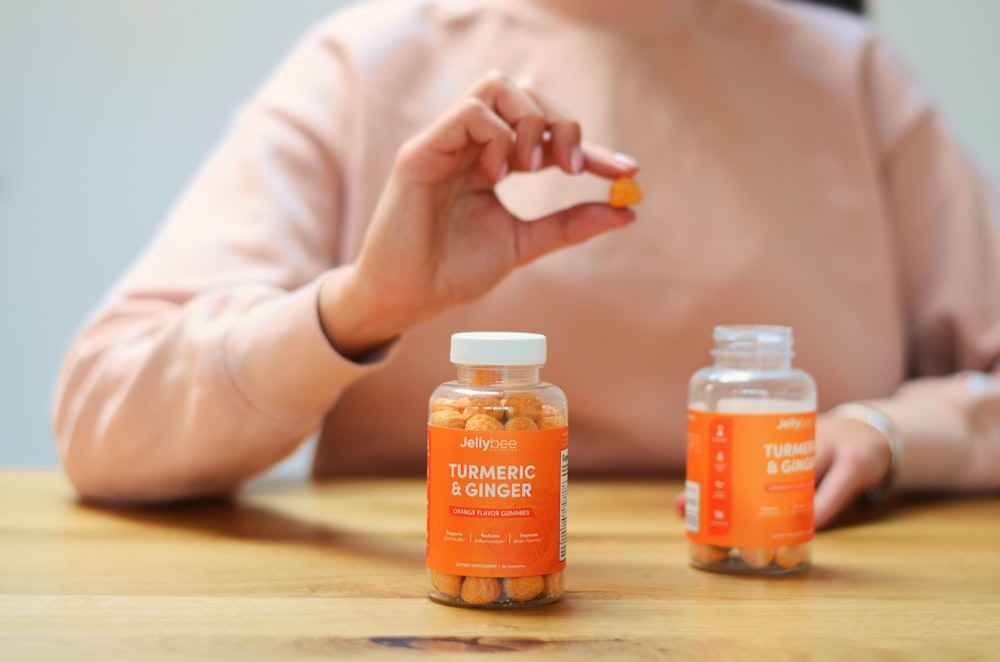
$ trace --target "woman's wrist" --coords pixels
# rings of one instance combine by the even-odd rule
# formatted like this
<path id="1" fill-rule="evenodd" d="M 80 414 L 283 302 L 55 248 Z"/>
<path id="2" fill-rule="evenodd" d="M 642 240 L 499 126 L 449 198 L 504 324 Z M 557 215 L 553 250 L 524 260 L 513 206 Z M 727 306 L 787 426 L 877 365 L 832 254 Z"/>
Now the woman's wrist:
<path id="1" fill-rule="evenodd" d="M 343 357 L 356 361 L 362 361 L 365 356 L 384 347 L 399 337 L 403 330 L 403 324 L 394 325 L 389 317 L 380 313 L 369 299 L 361 294 L 363 289 L 353 282 L 353 267 L 345 266 L 330 273 L 318 290 L 317 311 L 320 325 L 331 347 Z"/>

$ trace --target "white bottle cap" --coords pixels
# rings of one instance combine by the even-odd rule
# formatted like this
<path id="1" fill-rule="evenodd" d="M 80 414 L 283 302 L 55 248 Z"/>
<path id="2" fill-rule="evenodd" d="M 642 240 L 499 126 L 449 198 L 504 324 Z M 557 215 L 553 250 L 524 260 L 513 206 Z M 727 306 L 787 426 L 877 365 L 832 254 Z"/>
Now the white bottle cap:
<path id="1" fill-rule="evenodd" d="M 546 337 L 542 334 L 514 332 L 465 332 L 453 334 L 451 340 L 451 363 L 465 365 L 506 366 L 544 365 L 547 357 Z"/>

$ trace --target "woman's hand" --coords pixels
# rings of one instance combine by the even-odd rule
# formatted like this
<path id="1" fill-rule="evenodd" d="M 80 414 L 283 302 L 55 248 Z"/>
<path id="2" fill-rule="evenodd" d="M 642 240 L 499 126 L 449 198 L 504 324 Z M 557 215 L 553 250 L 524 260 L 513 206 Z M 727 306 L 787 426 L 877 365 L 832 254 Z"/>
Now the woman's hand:
<path id="1" fill-rule="evenodd" d="M 378 205 L 359 257 L 334 287 L 324 286 L 320 293 L 320 314 L 324 329 L 334 346 L 345 356 L 356 355 L 393 338 L 420 321 L 485 294 L 515 268 L 559 248 L 581 242 L 597 234 L 628 224 L 635 217 L 630 209 L 616 209 L 602 203 L 583 203 L 530 222 L 511 215 L 494 194 L 495 184 L 511 171 L 527 172 L 555 166 L 572 175 L 586 171 L 608 179 L 635 174 L 637 167 L 630 159 L 581 144 L 580 125 L 527 85 L 517 85 L 501 74 L 490 74 L 430 127 L 402 147 Z"/>
<path id="2" fill-rule="evenodd" d="M 882 433 L 869 425 L 855 420 L 827 414 L 818 416 L 816 432 L 816 465 L 817 485 L 814 502 L 814 515 L 816 528 L 825 528 L 856 498 L 880 484 L 890 470 L 892 458 L 889 442 Z"/>

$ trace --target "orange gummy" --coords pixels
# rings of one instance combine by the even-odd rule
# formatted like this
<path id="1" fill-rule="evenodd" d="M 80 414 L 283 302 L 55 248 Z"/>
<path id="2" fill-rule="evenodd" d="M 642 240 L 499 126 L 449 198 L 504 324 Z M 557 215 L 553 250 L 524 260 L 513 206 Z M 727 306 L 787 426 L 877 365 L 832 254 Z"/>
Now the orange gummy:
<path id="1" fill-rule="evenodd" d="M 544 576 L 544 595 L 547 597 L 556 598 L 561 596 L 564 591 L 564 586 L 563 571 L 561 570 L 554 573 Z"/>
<path id="2" fill-rule="evenodd" d="M 468 419 L 478 415 L 488 415 L 494 417 L 497 421 L 502 421 L 504 417 L 505 411 L 502 404 L 502 399 L 498 396 L 475 396 L 469 399 L 469 403 L 463 411 L 464 416 Z"/>
<path id="3" fill-rule="evenodd" d="M 509 418 L 526 417 L 533 419 L 537 421 L 542 415 L 543 411 L 543 404 L 537 397 L 529 394 L 512 394 L 503 399 L 503 405 Z"/>
<path id="4" fill-rule="evenodd" d="M 465 429 L 486 431 L 489 430 L 504 430 L 504 425 L 493 416 L 489 414 L 478 414 L 470 417 L 466 423 Z"/>
<path id="5" fill-rule="evenodd" d="M 440 427 L 463 429 L 466 425 L 466 420 L 462 413 L 454 410 L 440 410 L 431 413 L 430 424 Z"/>
<path id="6" fill-rule="evenodd" d="M 509 431 L 528 430 L 536 430 L 539 426 L 533 419 L 525 416 L 513 417 L 504 425 L 504 429 Z"/>
<path id="7" fill-rule="evenodd" d="M 460 594 L 463 601 L 469 604 L 480 605 L 488 604 L 498 599 L 501 594 L 501 588 L 500 581 L 495 578 L 473 577 L 471 576 L 466 578 L 462 584 Z"/>
<path id="8" fill-rule="evenodd" d="M 539 596 L 544 591 L 545 585 L 545 579 L 541 576 L 528 576 L 526 577 L 520 577 L 504 578 L 502 582 L 504 594 L 511 600 L 518 602 L 527 602 Z"/>
<path id="9" fill-rule="evenodd" d="M 749 566 L 756 569 L 761 569 L 769 565 L 774 560 L 775 549 L 772 547 L 743 547 L 739 549 L 740 555 Z"/>
<path id="10" fill-rule="evenodd" d="M 433 586 L 442 593 L 452 598 L 457 598 L 460 594 L 463 578 L 462 576 L 433 571 L 431 575 Z"/>
<path id="11" fill-rule="evenodd" d="M 642 201 L 642 193 L 637 181 L 629 177 L 621 177 L 614 180 L 611 185 L 609 196 L 609 204 L 613 207 L 626 207 L 637 204 Z"/>
<path id="12" fill-rule="evenodd" d="M 807 544 L 802 544 L 793 546 L 782 546 L 777 548 L 774 559 L 775 563 L 780 567 L 784 569 L 793 569 L 805 563 L 809 560 L 809 548 Z"/>
<path id="13" fill-rule="evenodd" d="M 724 560 L 728 554 L 727 548 L 707 544 L 695 543 L 691 543 L 689 549 L 690 559 L 696 563 L 703 565 L 710 565 L 718 563 Z"/>
<path id="14" fill-rule="evenodd" d="M 565 420 L 562 416 L 551 416 L 543 417 L 539 422 L 539 429 L 557 429 L 565 426 Z"/>
<path id="15" fill-rule="evenodd" d="M 469 399 L 467 398 L 456 399 L 440 397 L 434 399 L 431 404 L 431 411 L 435 412 L 439 411 L 450 410 L 461 412 L 469 405 Z"/>

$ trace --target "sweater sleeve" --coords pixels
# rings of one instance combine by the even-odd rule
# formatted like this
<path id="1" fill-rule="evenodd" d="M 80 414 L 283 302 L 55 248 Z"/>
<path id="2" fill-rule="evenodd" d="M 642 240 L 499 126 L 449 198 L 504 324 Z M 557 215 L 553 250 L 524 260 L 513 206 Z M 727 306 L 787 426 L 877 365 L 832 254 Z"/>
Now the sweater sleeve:
<path id="1" fill-rule="evenodd" d="M 935 108 L 888 52 L 877 49 L 872 52 L 870 86 L 875 119 L 874 134 L 880 148 L 887 209 L 892 218 L 900 284 L 907 319 L 910 379 L 890 398 L 871 403 L 889 416 L 900 434 L 904 447 L 897 482 L 904 489 L 994 490 L 1000 487 L 1000 209 L 996 190 L 965 155 Z"/>
<path id="2" fill-rule="evenodd" d="M 54 424 L 58 449 L 67 474 L 83 496 L 105 499 L 160 500 L 230 492 L 247 478 L 287 456 L 316 429 L 344 387 L 376 368 L 386 357 L 375 354 L 368 363 L 356 363 L 339 356 L 328 343 L 318 321 L 317 300 L 319 286 L 336 287 L 350 249 L 343 246 L 346 171 L 350 170 L 352 123 L 358 103 L 351 58 L 317 30 L 300 44 L 249 104 L 237 114 L 225 136 L 189 186 L 147 250 L 116 285 L 71 344 L 59 375 L 54 404 Z"/>

